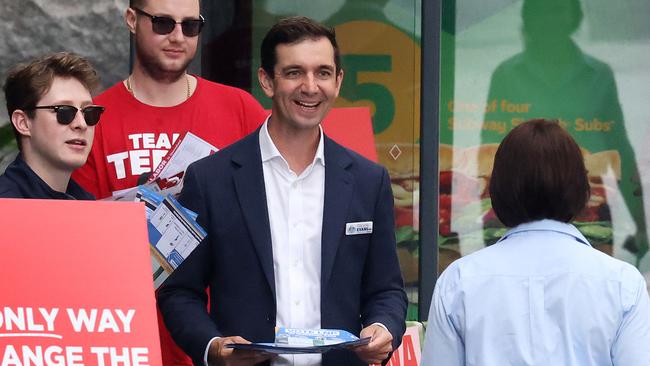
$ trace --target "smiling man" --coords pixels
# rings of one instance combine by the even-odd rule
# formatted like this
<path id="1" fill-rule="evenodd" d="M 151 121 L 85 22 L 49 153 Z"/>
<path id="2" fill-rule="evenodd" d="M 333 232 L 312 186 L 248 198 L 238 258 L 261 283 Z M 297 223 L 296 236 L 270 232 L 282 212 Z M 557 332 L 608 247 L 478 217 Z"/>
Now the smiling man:
<path id="1" fill-rule="evenodd" d="M 400 343 L 404 331 L 407 301 L 397 259 L 394 231 L 393 201 L 388 174 L 384 168 L 339 145 L 324 135 L 320 125 L 338 95 L 343 77 L 334 31 L 303 16 L 280 20 L 266 35 L 261 48 L 262 67 L 258 71 L 259 82 L 267 96 L 272 99 L 272 114 L 258 130 L 235 144 L 193 164 L 188 169 L 180 199 L 183 205 L 199 214 L 198 222 L 209 231 L 207 237 L 172 275 L 158 293 L 159 306 L 174 339 L 193 359 L 195 364 L 246 365 L 269 361 L 274 365 L 364 365 L 383 362 Z M 368 345 L 349 350 L 337 350 L 321 355 L 283 355 L 269 360 L 269 354 L 228 349 L 230 343 L 273 342 L 275 327 L 341 329 L 372 339 Z M 207 312 L 206 286 L 210 289 L 210 308 Z"/>
<path id="2" fill-rule="evenodd" d="M 102 125 L 96 130 L 95 143 L 86 165 L 73 174 L 80 184 L 99 198 L 105 198 L 135 186 L 149 175 L 157 166 L 179 137 L 189 131 L 220 149 L 250 133 L 262 123 L 266 115 L 259 103 L 249 94 L 239 89 L 212 82 L 187 73 L 187 68 L 197 52 L 200 34 L 206 21 L 200 13 L 200 0 L 131 0 L 125 12 L 125 23 L 133 37 L 135 56 L 132 73 L 124 80 L 116 84 L 97 97 L 97 102 L 106 106 L 107 111 Z"/>
<path id="3" fill-rule="evenodd" d="M 99 80 L 96 72 L 87 60 L 70 53 L 56 53 L 39 58 L 17 66 L 9 72 L 4 87 L 8 112 L 20 151 L 17 157 L 0 177 L 0 197 L 9 198 L 67 199 L 93 200 L 93 196 L 84 190 L 70 178 L 73 171 L 85 163 L 91 148 L 95 126 L 99 121 L 104 108 L 93 104 L 91 93 L 98 85 Z"/>

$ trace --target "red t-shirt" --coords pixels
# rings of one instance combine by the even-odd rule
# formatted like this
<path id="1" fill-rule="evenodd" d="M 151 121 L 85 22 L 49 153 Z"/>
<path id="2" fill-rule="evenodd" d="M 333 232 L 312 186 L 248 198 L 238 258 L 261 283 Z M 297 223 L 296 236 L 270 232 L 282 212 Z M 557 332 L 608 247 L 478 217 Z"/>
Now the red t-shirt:
<path id="1" fill-rule="evenodd" d="M 266 114 L 258 102 L 249 94 L 239 89 L 219 84 L 197 77 L 198 82 L 195 92 L 184 102 L 174 107 L 156 107 L 144 104 L 133 97 L 121 82 L 116 84 L 94 99 L 94 102 L 106 108 L 100 122 L 95 129 L 95 135 L 92 149 L 86 164 L 74 172 L 73 177 L 81 186 L 99 199 L 111 196 L 115 192 L 134 187 L 140 175 L 153 171 L 178 138 L 189 131 L 220 149 L 234 142 L 253 131 L 264 121 Z"/>
<path id="2" fill-rule="evenodd" d="M 189 131 L 220 149 L 236 141 L 256 129 L 265 119 L 266 113 L 258 102 L 249 94 L 239 89 L 219 84 L 197 77 L 198 83 L 195 91 L 189 99 L 179 105 L 171 107 L 153 107 L 140 102 L 132 96 L 121 82 L 110 88 L 94 99 L 95 103 L 106 108 L 100 122 L 95 129 L 95 135 L 92 149 L 86 164 L 74 172 L 73 177 L 80 185 L 100 199 L 110 196 L 115 192 L 136 186 L 138 178 L 141 174 L 151 172 L 169 150 L 178 137 Z M 172 341 L 159 313 L 159 327 L 163 362 L 164 366 L 192 365 L 191 359 Z"/>

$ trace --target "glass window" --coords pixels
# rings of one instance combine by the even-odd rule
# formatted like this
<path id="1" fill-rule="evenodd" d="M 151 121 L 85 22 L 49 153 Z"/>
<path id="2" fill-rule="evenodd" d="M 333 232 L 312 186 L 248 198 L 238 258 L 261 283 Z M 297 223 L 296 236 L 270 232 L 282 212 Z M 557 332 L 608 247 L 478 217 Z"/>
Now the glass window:
<path id="1" fill-rule="evenodd" d="M 649 192 L 650 149 L 647 142 L 650 138 L 649 109 L 646 96 L 650 95 L 650 69 L 646 66 L 650 48 L 650 31 L 644 18 L 650 11 L 650 3 L 642 0 L 621 0 L 615 3 L 602 0 L 491 0 L 480 6 L 471 1 L 443 0 L 441 44 L 440 163 L 440 214 L 439 249 L 441 270 L 455 259 L 493 243 L 506 231 L 491 209 L 487 188 L 493 159 L 498 144 L 513 126 L 528 119 L 541 117 L 559 120 L 582 147 L 591 185 L 591 195 L 587 209 L 573 222 L 597 249 L 636 265 L 643 273 L 650 271 L 646 212 L 650 203 L 641 192 Z"/>

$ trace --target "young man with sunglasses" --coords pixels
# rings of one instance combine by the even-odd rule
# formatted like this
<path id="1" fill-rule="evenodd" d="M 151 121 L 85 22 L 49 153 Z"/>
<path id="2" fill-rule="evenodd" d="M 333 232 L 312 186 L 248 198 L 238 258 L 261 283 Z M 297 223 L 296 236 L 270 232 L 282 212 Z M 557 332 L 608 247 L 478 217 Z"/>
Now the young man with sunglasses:
<path id="1" fill-rule="evenodd" d="M 79 186 L 75 181 L 70 179 L 72 172 L 84 164 L 91 149 L 95 127 L 99 121 L 104 108 L 93 103 L 91 92 L 97 87 L 99 80 L 96 72 L 87 60 L 70 53 L 56 53 L 33 60 L 28 63 L 19 65 L 9 72 L 4 86 L 7 108 L 19 148 L 21 152 L 0 177 L 0 197 L 7 198 L 67 199 L 91 200 L 95 198 Z"/>
<path id="2" fill-rule="evenodd" d="M 95 142 L 87 164 L 74 174 L 75 179 L 85 188 L 100 198 L 108 197 L 135 186 L 155 168 L 177 140 L 189 131 L 220 149 L 239 139 L 255 129 L 264 119 L 265 113 L 257 101 L 249 94 L 241 90 L 212 82 L 187 73 L 188 66 L 195 55 L 199 41 L 199 36 L 205 21 L 200 14 L 199 0 L 131 0 L 125 15 L 126 24 L 134 39 L 135 58 L 131 75 L 99 95 L 96 100 L 107 108 L 102 125 L 96 131 Z"/>

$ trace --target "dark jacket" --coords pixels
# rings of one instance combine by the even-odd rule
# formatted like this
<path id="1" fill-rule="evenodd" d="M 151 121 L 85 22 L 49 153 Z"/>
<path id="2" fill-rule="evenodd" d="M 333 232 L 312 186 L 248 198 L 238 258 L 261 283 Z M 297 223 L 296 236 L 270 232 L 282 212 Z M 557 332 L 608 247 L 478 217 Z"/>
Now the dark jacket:
<path id="1" fill-rule="evenodd" d="M 19 198 L 42 199 L 86 200 L 94 200 L 94 197 L 71 179 L 68 185 L 66 192 L 59 192 L 54 190 L 33 171 L 19 154 L 16 158 L 7 168 L 4 174 L 0 176 L 0 198 Z"/>
<path id="2" fill-rule="evenodd" d="M 203 356 L 209 340 L 216 336 L 241 336 L 253 342 L 273 342 L 276 322 L 276 296 L 272 246 L 259 141 L 259 130 L 218 153 L 194 163 L 188 168 L 179 200 L 185 206 L 199 214 L 198 221 L 208 232 L 208 236 L 170 277 L 158 293 L 158 303 L 167 326 L 175 340 L 194 360 L 195 365 L 203 365 Z M 322 234 L 321 303 L 321 328 L 343 329 L 358 335 L 362 327 L 377 322 L 384 324 L 393 336 L 393 347 L 398 347 L 404 332 L 407 303 L 397 257 L 394 231 L 393 202 L 388 175 L 385 169 L 340 146 L 325 136 L 324 144 L 325 168 L 325 183 Z M 365 365 L 353 352 L 334 350 L 323 355 L 323 365 Z M 361 235 L 346 235 L 346 223 L 374 221 L 372 233 Z M 210 313 L 206 312 L 206 287 L 210 287 Z"/>

